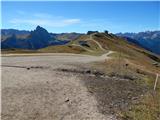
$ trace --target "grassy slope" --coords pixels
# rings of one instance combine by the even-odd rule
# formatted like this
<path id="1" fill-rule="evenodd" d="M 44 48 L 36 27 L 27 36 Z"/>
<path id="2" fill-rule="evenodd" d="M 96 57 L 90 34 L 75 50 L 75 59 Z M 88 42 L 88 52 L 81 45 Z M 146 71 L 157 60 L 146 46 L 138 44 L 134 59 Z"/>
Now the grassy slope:
<path id="1" fill-rule="evenodd" d="M 159 73 L 160 75 L 160 67 L 157 67 L 153 65 L 153 62 L 160 62 L 159 60 L 160 60 L 157 56 L 154 59 L 154 54 L 151 53 L 132 44 L 127 44 L 127 42 L 123 41 L 120 39 L 116 39 L 111 42 L 112 41 L 104 41 L 102 40 L 104 36 L 101 36 L 101 39 L 99 36 L 99 42 L 101 42 L 101 44 L 108 44 L 108 48 L 115 51 L 119 51 L 116 53 L 115 52 L 114 58 L 116 58 L 115 62 L 111 61 L 113 66 L 112 66 L 107 70 L 114 70 L 110 73 L 116 72 L 116 70 L 118 74 L 122 74 L 126 76 L 130 76 L 132 75 L 136 76 L 136 74 L 141 76 L 141 81 L 137 83 L 140 84 L 142 84 L 147 86 L 148 88 L 148 90 L 146 94 L 144 94 L 136 104 L 132 104 L 131 108 L 127 111 L 120 112 L 119 116 L 120 115 L 122 119 L 133 120 L 156 120 L 160 119 L 160 81 L 157 85 L 157 87 L 156 91 L 153 91 L 154 82 L 156 77 L 156 73 Z M 129 66 L 127 69 L 125 66 L 126 63 L 130 65 Z M 115 40 L 119 40 L 119 42 L 118 42 Z M 115 45 L 112 44 L 115 43 Z M 109 42 L 107 43 L 104 42 Z"/>
<path id="2" fill-rule="evenodd" d="M 160 81 L 157 86 L 156 92 L 153 92 L 153 89 L 156 73 L 160 73 L 160 67 L 156 67 L 156 66 L 152 64 L 155 62 L 160 62 L 160 58 L 152 53 L 141 48 L 133 44 L 128 44 L 128 42 L 122 39 L 112 35 L 109 36 L 104 34 L 98 34 L 94 36 L 94 39 L 99 42 L 102 46 L 104 48 L 108 50 L 116 51 L 117 52 L 112 55 L 113 59 L 104 63 L 99 64 L 101 69 L 105 70 L 108 75 L 118 74 L 118 76 L 120 76 L 130 78 L 137 76 L 140 80 L 141 81 L 136 81 L 138 86 L 139 85 L 146 86 L 148 89 L 145 95 L 141 97 L 140 97 L 136 103 L 137 104 L 132 104 L 130 109 L 127 111 L 123 111 L 123 110 L 118 113 L 121 119 L 132 120 L 156 120 L 160 119 L 160 115 L 159 117 L 160 111 Z M 78 44 L 78 41 L 82 41 L 88 38 L 87 34 L 86 36 L 82 36 L 77 39 L 77 40 L 71 42 L 73 43 Z M 95 43 L 91 43 L 87 42 L 90 47 L 90 49 L 94 50 L 97 46 L 93 44 Z M 129 64 L 129 67 L 125 67 L 126 64 Z M 98 48 L 96 51 L 100 51 Z"/>
<path id="3" fill-rule="evenodd" d="M 1 53 L 4 54 L 15 54 L 13 53 L 18 54 L 16 53 L 20 54 L 23 53 L 21 54 L 25 53 L 27 54 L 28 53 L 35 53 L 39 52 L 35 50 L 31 50 L 19 49 L 14 48 L 12 49 L 1 49 Z"/>
<path id="4" fill-rule="evenodd" d="M 78 47 L 76 47 L 68 45 L 61 45 L 57 46 L 52 46 L 40 49 L 37 51 L 41 52 L 46 53 L 44 52 L 49 53 L 47 52 L 51 53 L 49 52 L 60 53 L 78 53 L 76 54 L 80 53 L 85 52 L 82 48 Z"/>

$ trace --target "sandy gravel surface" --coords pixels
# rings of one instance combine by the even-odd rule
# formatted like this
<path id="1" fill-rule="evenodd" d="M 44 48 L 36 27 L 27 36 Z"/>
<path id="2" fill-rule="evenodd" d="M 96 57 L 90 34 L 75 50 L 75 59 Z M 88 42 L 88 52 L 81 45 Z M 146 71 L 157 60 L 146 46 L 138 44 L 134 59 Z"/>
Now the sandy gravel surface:
<path id="1" fill-rule="evenodd" d="M 108 54 L 98 57 L 84 55 L 62 54 L 48 54 L 50 55 L 26 56 L 13 56 L 11 55 L 7 57 L 2 57 L 2 120 L 114 120 L 115 118 L 111 115 L 104 115 L 99 112 L 97 108 L 97 102 L 95 98 L 89 93 L 80 78 L 82 75 L 57 71 L 55 70 L 58 68 L 63 68 L 67 69 L 70 68 L 74 68 L 78 69 L 78 65 L 82 66 L 94 61 L 100 60 L 104 60 Z"/>

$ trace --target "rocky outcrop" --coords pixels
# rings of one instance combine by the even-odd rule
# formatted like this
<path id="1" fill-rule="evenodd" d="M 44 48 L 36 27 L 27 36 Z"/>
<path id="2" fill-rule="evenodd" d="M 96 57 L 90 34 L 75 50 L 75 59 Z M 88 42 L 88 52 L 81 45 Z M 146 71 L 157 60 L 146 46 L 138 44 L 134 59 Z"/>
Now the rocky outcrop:
<path id="1" fill-rule="evenodd" d="M 29 37 L 28 42 L 29 42 L 31 46 L 30 45 L 31 48 L 29 49 L 37 49 L 45 47 L 49 45 L 49 41 L 51 41 L 52 40 L 50 35 L 47 30 L 46 30 L 43 28 L 39 26 L 38 25 L 34 31 L 31 31 L 31 33 Z"/>
<path id="2" fill-rule="evenodd" d="M 88 35 L 95 33 L 98 33 L 98 31 L 88 31 L 87 34 Z"/>
<path id="3" fill-rule="evenodd" d="M 106 30 L 103 32 L 106 34 L 110 33 Z"/>

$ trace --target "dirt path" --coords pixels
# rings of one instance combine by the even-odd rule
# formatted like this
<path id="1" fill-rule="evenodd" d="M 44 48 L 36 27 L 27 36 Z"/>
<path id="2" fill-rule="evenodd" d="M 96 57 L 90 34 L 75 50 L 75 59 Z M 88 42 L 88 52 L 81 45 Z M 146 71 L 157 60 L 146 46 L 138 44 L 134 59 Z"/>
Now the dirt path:
<path id="1" fill-rule="evenodd" d="M 97 106 L 97 102 L 95 98 L 89 93 L 80 78 L 81 74 L 76 74 L 57 71 L 55 69 L 64 68 L 68 69 L 71 68 L 78 69 L 74 67 L 79 65 L 84 66 L 89 63 L 95 61 L 100 61 L 108 58 L 106 56 L 112 53 L 107 54 L 99 57 L 85 55 L 63 54 L 54 54 L 44 55 L 33 56 L 35 55 L 29 56 L 15 56 L 11 55 L 8 57 L 2 57 L 2 120 L 114 120 L 114 116 L 110 115 L 105 116 L 98 111 Z M 81 76 L 85 77 L 84 75 Z"/>
<path id="2" fill-rule="evenodd" d="M 95 40 L 94 40 L 93 36 L 96 34 L 91 34 L 89 38 L 90 39 L 85 40 L 87 41 L 91 41 L 95 42 L 102 51 L 106 52 L 106 50 L 102 47 L 100 43 Z"/>
<path id="3" fill-rule="evenodd" d="M 107 50 L 102 47 L 102 46 L 98 41 L 94 40 L 93 36 L 96 34 L 91 34 L 88 39 L 84 40 L 87 41 L 91 41 L 97 44 L 100 49 L 104 52 L 107 52 Z M 74 46 L 76 46 L 80 47 L 85 50 L 89 52 L 94 52 L 94 51 L 80 45 L 76 44 L 72 44 Z"/>

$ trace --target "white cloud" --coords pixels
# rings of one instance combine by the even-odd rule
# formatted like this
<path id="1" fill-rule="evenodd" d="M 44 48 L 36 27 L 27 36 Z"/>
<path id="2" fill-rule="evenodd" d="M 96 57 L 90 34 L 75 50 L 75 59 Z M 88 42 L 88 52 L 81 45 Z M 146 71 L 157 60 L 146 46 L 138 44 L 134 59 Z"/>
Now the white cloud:
<path id="1" fill-rule="evenodd" d="M 62 21 L 62 23 L 67 25 L 71 24 L 75 24 L 80 22 L 80 19 L 66 19 Z"/>
<path id="2" fill-rule="evenodd" d="M 81 20 L 76 18 L 66 18 L 59 16 L 55 17 L 57 16 L 53 16 L 49 14 L 41 13 L 35 13 L 29 17 L 32 17 L 30 18 L 26 18 L 26 19 L 18 17 L 19 18 L 15 18 L 9 21 L 11 23 L 15 25 L 18 24 L 16 25 L 24 24 L 33 25 L 37 25 L 51 27 L 63 27 L 72 25 L 77 24 L 81 22 Z"/>
<path id="3" fill-rule="evenodd" d="M 63 27 L 75 24 L 80 23 L 80 19 L 70 19 L 56 20 L 52 19 L 54 20 L 49 19 L 51 20 L 45 19 L 14 19 L 10 21 L 10 23 L 17 24 L 23 24 L 38 25 L 44 26 L 57 27 Z"/>

